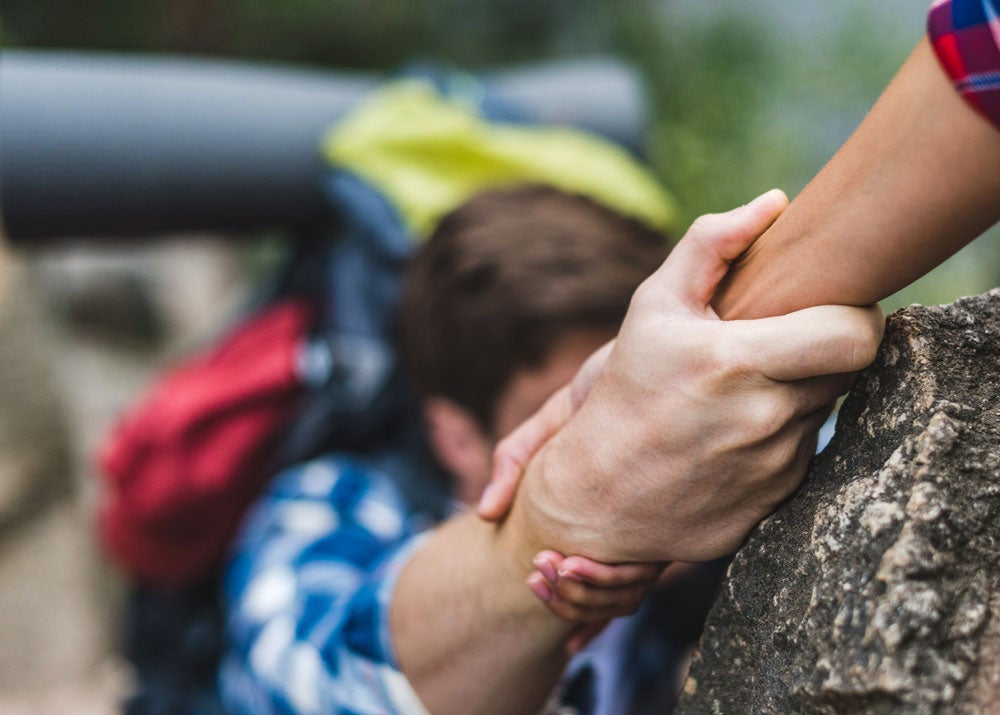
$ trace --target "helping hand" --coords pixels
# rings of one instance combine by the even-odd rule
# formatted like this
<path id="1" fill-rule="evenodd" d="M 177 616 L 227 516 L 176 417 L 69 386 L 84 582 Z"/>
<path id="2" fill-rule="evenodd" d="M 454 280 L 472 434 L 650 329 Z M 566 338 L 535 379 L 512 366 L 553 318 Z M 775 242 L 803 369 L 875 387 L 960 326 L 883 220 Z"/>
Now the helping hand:
<path id="1" fill-rule="evenodd" d="M 706 560 L 734 551 L 752 527 L 798 486 L 815 447 L 815 436 L 838 396 L 849 388 L 855 372 L 871 362 L 881 338 L 882 320 L 879 308 L 813 307 L 785 316 L 749 321 L 720 321 L 709 303 L 728 267 L 775 219 L 788 203 L 782 192 L 773 191 L 732 212 L 698 218 L 661 268 L 638 288 L 617 340 L 596 353 L 569 387 L 556 394 L 538 414 L 497 447 L 495 481 L 479 508 L 482 515 L 497 518 L 518 488 L 521 470 L 538 450 L 520 488 L 526 504 L 523 524 L 543 546 L 608 562 Z"/>

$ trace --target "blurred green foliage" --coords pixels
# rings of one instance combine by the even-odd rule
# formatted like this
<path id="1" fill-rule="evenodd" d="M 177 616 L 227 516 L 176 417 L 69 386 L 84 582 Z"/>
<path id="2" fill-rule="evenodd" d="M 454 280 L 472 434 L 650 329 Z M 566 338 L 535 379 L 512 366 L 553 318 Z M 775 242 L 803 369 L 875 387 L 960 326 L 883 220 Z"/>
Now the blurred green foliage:
<path id="1" fill-rule="evenodd" d="M 843 0 L 837 3 L 790 3 L 779 0 L 712 0 L 282 0 L 41 0 L 0 0 L 5 45 L 187 53 L 242 57 L 364 69 L 391 69 L 420 57 L 474 68 L 576 54 L 615 53 L 633 62 L 648 82 L 652 108 L 648 154 L 657 171 L 679 198 L 685 223 L 701 213 L 728 209 L 775 185 L 794 195 L 845 140 L 919 38 L 927 5 L 903 0 Z M 1000 235 L 994 232 L 888 303 L 892 307 L 911 301 L 938 302 L 1000 284 Z"/>
<path id="2" fill-rule="evenodd" d="M 89 0 L 2 0 L 0 12 L 6 23 L 8 45 L 193 53 L 283 60 L 357 68 L 391 68 L 421 56 L 433 56 L 470 66 L 531 59 L 550 53 L 580 25 L 576 18 L 595 4 L 592 0 L 383 0 L 166 0 Z"/>

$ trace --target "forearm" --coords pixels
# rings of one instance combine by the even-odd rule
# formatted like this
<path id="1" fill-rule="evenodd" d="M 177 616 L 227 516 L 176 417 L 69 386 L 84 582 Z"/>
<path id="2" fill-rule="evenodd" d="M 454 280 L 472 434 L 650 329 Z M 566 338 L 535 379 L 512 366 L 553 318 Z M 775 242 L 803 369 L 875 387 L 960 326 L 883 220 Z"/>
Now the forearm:
<path id="1" fill-rule="evenodd" d="M 435 531 L 402 571 L 392 599 L 390 623 L 395 650 L 403 672 L 429 711 L 435 715 L 475 713 L 503 715 L 536 712 L 544 703 L 565 666 L 564 646 L 575 626 L 552 615 L 530 592 L 523 582 L 532 569 L 531 558 L 537 547 L 524 538 L 517 509 L 500 528 L 482 521 L 472 514 L 456 517 Z"/>
<path id="2" fill-rule="evenodd" d="M 782 314 L 804 307 L 825 304 L 867 305 L 886 297 L 930 270 L 1000 219 L 1000 132 L 968 107 L 949 82 L 926 39 L 922 41 L 854 134 L 776 221 L 735 265 L 715 301 L 716 309 L 723 318 L 749 318 Z"/>

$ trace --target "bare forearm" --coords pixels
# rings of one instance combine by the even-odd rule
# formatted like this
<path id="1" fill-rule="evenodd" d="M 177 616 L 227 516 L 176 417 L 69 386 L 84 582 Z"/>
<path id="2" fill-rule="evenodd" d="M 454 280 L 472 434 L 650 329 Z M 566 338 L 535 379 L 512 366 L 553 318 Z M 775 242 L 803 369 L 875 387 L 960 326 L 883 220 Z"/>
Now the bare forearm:
<path id="1" fill-rule="evenodd" d="M 457 517 L 435 531 L 403 571 L 392 599 L 391 622 L 394 643 L 402 669 L 427 708 L 435 715 L 478 713 L 488 714 L 533 713 L 541 707 L 565 666 L 564 645 L 574 626 L 551 615 L 524 585 L 536 546 L 518 543 L 516 513 L 499 529 L 471 515 Z"/>
<path id="2" fill-rule="evenodd" d="M 1000 132 L 966 105 L 939 66 L 927 40 L 922 41 L 852 137 L 735 266 L 714 303 L 724 318 L 749 318 L 782 314 L 805 307 L 823 304 L 867 305 L 882 299 L 921 276 L 1000 219 Z"/>

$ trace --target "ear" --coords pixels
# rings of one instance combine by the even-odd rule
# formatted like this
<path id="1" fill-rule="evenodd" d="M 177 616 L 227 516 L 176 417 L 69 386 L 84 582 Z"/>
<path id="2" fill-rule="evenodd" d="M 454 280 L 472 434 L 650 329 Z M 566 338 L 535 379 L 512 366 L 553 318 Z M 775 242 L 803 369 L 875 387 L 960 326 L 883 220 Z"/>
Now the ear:
<path id="1" fill-rule="evenodd" d="M 447 398 L 431 397 L 424 401 L 424 415 L 429 441 L 436 456 L 443 466 L 456 478 L 458 499 L 470 504 L 477 501 L 488 480 L 491 454 L 491 444 L 470 412 Z"/>

